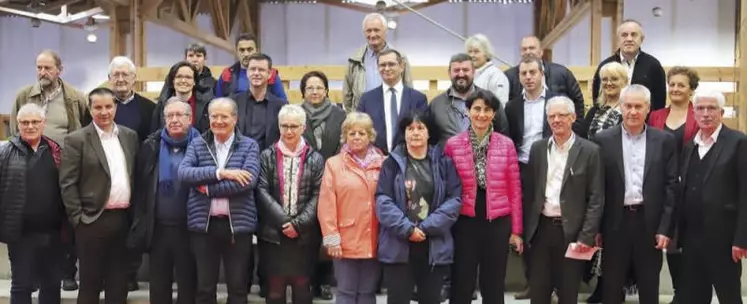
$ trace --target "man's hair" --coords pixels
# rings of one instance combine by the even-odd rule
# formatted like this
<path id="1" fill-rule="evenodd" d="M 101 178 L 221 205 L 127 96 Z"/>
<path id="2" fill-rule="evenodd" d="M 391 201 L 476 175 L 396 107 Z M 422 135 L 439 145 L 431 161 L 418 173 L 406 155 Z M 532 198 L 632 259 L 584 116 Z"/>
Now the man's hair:
<path id="1" fill-rule="evenodd" d="M 471 57 L 467 54 L 463 53 L 459 53 L 452 56 L 451 57 L 449 63 L 449 70 L 452 64 L 452 63 L 456 63 L 468 61 L 472 62 L 472 61 Z"/>
<path id="2" fill-rule="evenodd" d="M 267 61 L 268 63 L 268 68 L 272 69 L 272 61 L 271 57 L 266 54 L 258 52 L 252 55 L 248 58 L 248 62 L 255 61 Z"/>
<path id="3" fill-rule="evenodd" d="M 539 71 L 544 73 L 544 68 L 541 59 L 534 56 L 526 56 L 526 58 L 522 58 L 522 59 L 520 62 L 520 64 L 525 64 L 536 63 L 538 67 Z"/>
<path id="4" fill-rule="evenodd" d="M 252 41 L 256 44 L 258 45 L 256 36 L 250 33 L 243 33 L 239 34 L 235 41 L 235 47 L 238 46 L 239 42 L 244 41 Z"/>
<path id="5" fill-rule="evenodd" d="M 52 57 L 52 58 L 55 63 L 55 65 L 58 69 L 61 68 L 62 64 L 62 62 L 60 56 L 54 51 L 50 49 L 46 49 L 46 50 L 41 51 L 39 55 L 46 55 Z"/>
<path id="6" fill-rule="evenodd" d="M 197 43 L 192 43 L 187 46 L 184 51 L 184 56 L 186 57 L 187 56 L 189 52 L 198 53 L 202 54 L 203 56 L 207 56 L 207 53 L 206 48 L 203 44 Z"/>
<path id="7" fill-rule="evenodd" d="M 402 61 L 402 56 L 400 52 L 394 49 L 390 48 L 384 50 L 379 52 L 377 55 L 377 62 L 379 61 L 382 56 L 390 55 L 391 54 L 395 54 L 397 62 L 401 64 L 403 60 Z"/>
<path id="8" fill-rule="evenodd" d="M 92 97 L 95 96 L 109 96 L 114 100 L 115 93 L 110 89 L 105 87 L 100 87 L 93 89 L 88 95 L 88 103 L 89 109 L 92 105 Z"/>

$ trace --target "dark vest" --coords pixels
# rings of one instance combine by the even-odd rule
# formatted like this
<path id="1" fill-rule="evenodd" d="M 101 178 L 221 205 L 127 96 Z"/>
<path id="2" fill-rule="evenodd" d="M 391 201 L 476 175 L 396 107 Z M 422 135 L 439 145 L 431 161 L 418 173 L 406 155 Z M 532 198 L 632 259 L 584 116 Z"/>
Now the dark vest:
<path id="1" fill-rule="evenodd" d="M 691 156 L 687 171 L 687 177 L 683 186 L 686 187 L 684 192 L 685 196 L 684 201 L 684 216 L 687 224 L 688 230 L 701 230 L 703 223 L 703 214 L 704 210 L 703 201 L 703 189 L 704 176 L 711 161 L 713 148 L 710 149 L 703 159 L 699 157 L 697 145 L 693 149 L 693 155 Z"/>

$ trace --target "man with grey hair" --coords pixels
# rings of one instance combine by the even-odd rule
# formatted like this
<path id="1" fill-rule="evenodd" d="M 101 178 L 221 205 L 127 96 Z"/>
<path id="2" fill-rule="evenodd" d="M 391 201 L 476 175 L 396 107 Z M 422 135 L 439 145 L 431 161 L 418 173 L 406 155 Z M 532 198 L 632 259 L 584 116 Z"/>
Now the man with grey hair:
<path id="1" fill-rule="evenodd" d="M 12 276 L 10 292 L 11 303 L 31 303 L 31 295 L 37 285 L 39 288 L 39 303 L 60 303 L 61 264 L 64 256 L 61 235 L 61 230 L 66 222 L 66 217 L 58 180 L 61 149 L 58 143 L 43 134 L 45 127 L 45 109 L 33 102 L 19 107 L 16 117 L 19 133 L 0 146 L 0 159 L 4 160 L 0 173 L 0 235 L 0 242 L 7 244 Z"/>
<path id="2" fill-rule="evenodd" d="M 195 262 L 190 246 L 190 237 L 186 228 L 187 218 L 186 208 L 189 192 L 189 188 L 181 184 L 177 179 L 178 168 L 185 155 L 188 145 L 201 134 L 192 125 L 191 106 L 177 97 L 172 97 L 167 101 L 162 114 L 165 121 L 165 127 L 150 135 L 142 144 L 136 158 L 133 206 L 136 219 L 131 229 L 130 241 L 138 253 L 147 252 L 149 256 L 149 283 L 150 301 L 154 303 L 172 303 L 172 284 L 176 281 L 178 289 L 177 304 L 194 303 L 196 283 Z"/>
<path id="3" fill-rule="evenodd" d="M 151 120 L 155 106 L 154 102 L 134 92 L 134 86 L 136 79 L 136 68 L 133 62 L 129 58 L 122 56 L 117 56 L 112 59 L 109 65 L 109 72 L 108 74 L 109 86 L 116 95 L 117 109 L 115 120 L 117 124 L 123 125 L 137 132 L 141 143 L 151 132 L 150 128 Z"/>
<path id="4" fill-rule="evenodd" d="M 599 145 L 604 167 L 605 206 L 602 218 L 601 237 L 605 249 L 602 261 L 603 283 L 603 303 L 622 303 L 624 299 L 620 292 L 627 281 L 629 269 L 633 269 L 641 303 L 659 303 L 659 273 L 664 251 L 673 235 L 675 226 L 674 207 L 676 202 L 677 172 L 677 143 L 674 136 L 663 130 L 648 127 L 645 122 L 650 109 L 650 91 L 644 86 L 634 84 L 623 89 L 620 98 L 623 120 L 622 124 L 597 133 L 593 140 Z"/>
<path id="5" fill-rule="evenodd" d="M 190 188 L 190 194 L 186 205 L 187 217 L 186 226 L 190 233 L 191 247 L 196 259 L 197 273 L 196 303 L 215 303 L 218 280 L 217 274 L 222 261 L 224 266 L 226 283 L 228 291 L 228 303 L 247 303 L 249 276 L 248 265 L 252 252 L 252 238 L 258 227 L 257 211 L 254 192 L 259 172 L 259 148 L 256 141 L 235 131 L 238 115 L 237 104 L 229 98 L 216 98 L 208 106 L 210 130 L 201 137 L 191 142 L 179 167 L 178 180 L 185 186 Z"/>
<path id="6" fill-rule="evenodd" d="M 572 125 L 576 117 L 573 101 L 565 96 L 560 96 L 549 99 L 546 106 L 546 116 L 552 131 L 552 137 L 535 141 L 530 150 L 529 172 L 533 175 L 528 179 L 534 181 L 531 189 L 527 191 L 530 197 L 523 210 L 525 217 L 525 226 L 524 233 L 527 244 L 532 247 L 530 283 L 532 303 L 550 304 L 553 290 L 557 289 L 559 303 L 577 303 L 579 284 L 582 279 L 585 261 L 566 257 L 566 251 L 579 255 L 589 254 L 595 246 L 604 204 L 603 169 L 598 145 L 573 134 Z"/>
<path id="7" fill-rule="evenodd" d="M 592 100 L 596 101 L 600 93 L 600 89 L 602 84 L 599 74 L 601 67 L 610 62 L 616 62 L 620 63 L 627 69 L 628 73 L 629 84 L 640 84 L 646 86 L 651 92 L 651 110 L 654 111 L 665 107 L 667 95 L 667 81 L 664 69 L 658 59 L 651 55 L 641 50 L 641 46 L 645 38 L 641 24 L 637 21 L 632 19 L 626 19 L 617 27 L 618 50 L 611 56 L 602 61 L 598 66 L 593 79 L 592 90 Z"/>
<path id="8" fill-rule="evenodd" d="M 742 303 L 741 290 L 741 260 L 747 256 L 747 138 L 743 133 L 725 126 L 723 120 L 725 97 L 720 92 L 700 91 L 694 96 L 693 105 L 695 119 L 700 129 L 691 142 L 687 143 L 683 150 L 680 166 L 681 197 L 679 241 L 682 247 L 684 288 L 681 296 L 690 303 L 711 303 L 713 288 L 720 303 Z"/>
<path id="9" fill-rule="evenodd" d="M 379 13 L 372 13 L 365 16 L 362 23 L 363 31 L 367 44 L 358 49 L 348 60 L 348 66 L 343 85 L 343 105 L 346 112 L 354 111 L 358 108 L 358 104 L 361 97 L 365 92 L 372 90 L 382 85 L 382 81 L 377 64 L 377 59 L 378 53 L 391 47 L 386 40 L 387 30 L 388 32 L 386 17 Z M 412 87 L 412 78 L 409 63 L 406 56 L 402 55 L 403 66 L 402 77 L 404 84 L 409 87 Z"/>
<path id="10" fill-rule="evenodd" d="M 44 108 L 46 115 L 46 125 L 44 134 L 59 144 L 64 146 L 63 140 L 66 135 L 88 125 L 91 121 L 91 117 L 88 111 L 86 95 L 60 78 L 63 68 L 62 61 L 58 54 L 51 50 L 45 50 L 40 53 L 36 59 L 37 82 L 21 89 L 18 93 L 11 110 L 10 121 L 10 132 L 11 136 L 17 135 L 19 131 L 17 121 L 17 113 L 21 106 L 30 103 L 36 103 Z"/>

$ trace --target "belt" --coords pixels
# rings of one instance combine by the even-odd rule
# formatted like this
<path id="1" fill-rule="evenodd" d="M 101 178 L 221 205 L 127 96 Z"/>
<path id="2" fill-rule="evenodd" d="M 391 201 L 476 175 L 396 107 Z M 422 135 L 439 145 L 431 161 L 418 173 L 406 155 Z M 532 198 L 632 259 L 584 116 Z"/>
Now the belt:
<path id="1" fill-rule="evenodd" d="M 624 206 L 624 210 L 634 212 L 642 211 L 644 206 L 642 205 L 644 204 L 637 204 L 635 205 L 626 205 Z"/>
<path id="2" fill-rule="evenodd" d="M 561 217 L 550 217 L 543 215 L 542 216 L 542 217 L 550 221 L 553 225 L 562 226 L 563 222 L 563 218 Z"/>

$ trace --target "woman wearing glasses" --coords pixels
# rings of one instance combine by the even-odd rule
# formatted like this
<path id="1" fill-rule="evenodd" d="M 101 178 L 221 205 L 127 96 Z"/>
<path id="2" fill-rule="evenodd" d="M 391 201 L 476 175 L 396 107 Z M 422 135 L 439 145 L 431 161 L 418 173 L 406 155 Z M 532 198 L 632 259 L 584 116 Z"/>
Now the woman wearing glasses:
<path id="1" fill-rule="evenodd" d="M 313 299 L 310 288 L 310 279 L 311 269 L 314 265 L 309 257 L 313 252 L 318 251 L 318 244 L 320 236 L 316 212 L 320 186 L 324 169 L 324 158 L 308 145 L 302 136 L 306 126 L 306 113 L 300 105 L 285 105 L 279 112 L 278 119 L 281 135 L 280 140 L 261 153 L 260 160 L 260 173 L 257 189 L 257 199 L 259 214 L 259 254 L 264 257 L 268 291 L 266 301 L 270 304 L 286 304 L 286 286 L 291 285 L 294 304 L 311 304 Z"/>

